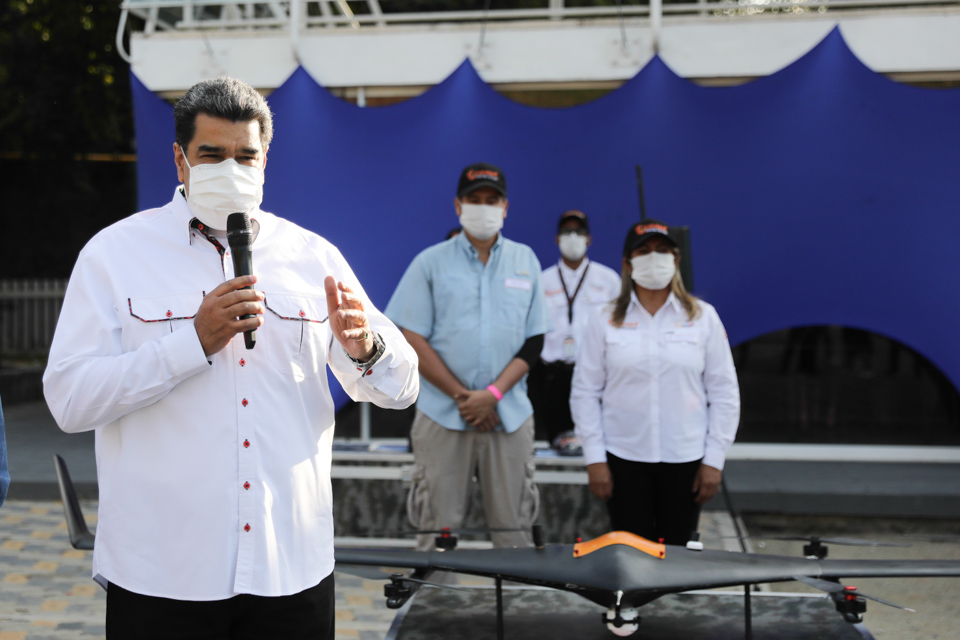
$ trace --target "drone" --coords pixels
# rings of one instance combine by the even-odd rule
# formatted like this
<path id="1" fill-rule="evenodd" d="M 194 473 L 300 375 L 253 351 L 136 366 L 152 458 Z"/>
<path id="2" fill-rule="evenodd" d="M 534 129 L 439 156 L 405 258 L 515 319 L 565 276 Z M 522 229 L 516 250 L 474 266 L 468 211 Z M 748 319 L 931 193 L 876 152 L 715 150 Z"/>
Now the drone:
<path id="1" fill-rule="evenodd" d="M 867 598 L 899 609 L 913 610 L 842 585 L 839 579 L 859 577 L 941 577 L 960 576 L 960 561 L 916 560 L 826 560 L 827 540 L 818 538 L 807 545 L 808 556 L 799 558 L 705 549 L 696 539 L 685 546 L 660 544 L 624 531 L 611 532 L 594 539 L 573 544 L 543 544 L 541 530 L 534 528 L 535 547 L 473 550 L 456 550 L 452 531 L 443 531 L 438 538 L 438 551 L 337 549 L 335 553 L 338 569 L 349 572 L 351 566 L 400 567 L 415 570 L 410 576 L 394 573 L 384 588 L 388 608 L 400 608 L 413 594 L 433 571 L 447 571 L 496 579 L 498 629 L 502 627 L 502 580 L 572 592 L 607 609 L 601 620 L 615 635 L 626 636 L 638 630 L 641 620 L 639 608 L 665 595 L 702 589 L 792 581 L 798 581 L 831 594 L 837 610 L 848 623 L 862 623 Z"/>
<path id="2" fill-rule="evenodd" d="M 400 609 L 423 584 L 449 588 L 459 588 L 428 581 L 434 571 L 446 571 L 495 579 L 497 610 L 497 637 L 503 639 L 503 580 L 570 592 L 606 608 L 600 619 L 616 636 L 628 636 L 639 629 L 641 607 L 665 595 L 701 589 L 745 586 L 746 638 L 751 638 L 749 596 L 751 585 L 792 581 L 798 581 L 828 593 L 845 621 L 855 625 L 863 621 L 867 599 L 900 609 L 913 610 L 864 593 L 851 586 L 841 584 L 840 579 L 888 577 L 960 577 L 960 560 L 827 560 L 827 544 L 857 544 L 844 539 L 805 538 L 804 558 L 705 549 L 699 540 L 692 540 L 685 546 L 661 544 L 627 532 L 617 531 L 573 544 L 545 544 L 541 526 L 533 526 L 534 547 L 457 550 L 457 530 L 439 529 L 436 551 L 335 548 L 336 569 L 364 576 L 361 567 L 393 567 L 411 569 L 411 574 L 382 574 L 387 608 Z M 54 457 L 72 546 L 81 549 L 93 549 L 94 535 L 87 529 L 66 465 L 58 455 Z"/>

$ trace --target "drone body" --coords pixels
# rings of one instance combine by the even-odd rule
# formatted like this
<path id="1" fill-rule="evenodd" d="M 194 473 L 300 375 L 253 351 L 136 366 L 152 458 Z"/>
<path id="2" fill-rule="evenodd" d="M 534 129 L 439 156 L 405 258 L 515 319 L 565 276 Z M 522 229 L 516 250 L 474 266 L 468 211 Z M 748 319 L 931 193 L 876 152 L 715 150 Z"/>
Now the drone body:
<path id="1" fill-rule="evenodd" d="M 695 590 L 798 580 L 832 593 L 839 612 L 850 622 L 859 622 L 862 618 L 864 596 L 854 589 L 845 589 L 837 581 L 842 578 L 863 577 L 937 577 L 960 576 L 960 561 L 829 560 L 812 557 L 799 558 L 723 551 L 690 549 L 680 546 L 660 545 L 628 533 L 616 532 L 583 544 L 556 544 L 533 548 L 428 551 L 336 549 L 337 568 L 352 565 L 405 567 L 416 570 L 412 579 L 395 574 L 392 580 L 395 585 L 420 582 L 432 570 L 456 572 L 569 591 L 609 609 L 604 620 L 612 630 L 634 627 L 640 620 L 631 612 L 666 594 Z M 414 591 L 409 588 L 402 598 L 395 599 L 391 606 L 400 606 Z"/>

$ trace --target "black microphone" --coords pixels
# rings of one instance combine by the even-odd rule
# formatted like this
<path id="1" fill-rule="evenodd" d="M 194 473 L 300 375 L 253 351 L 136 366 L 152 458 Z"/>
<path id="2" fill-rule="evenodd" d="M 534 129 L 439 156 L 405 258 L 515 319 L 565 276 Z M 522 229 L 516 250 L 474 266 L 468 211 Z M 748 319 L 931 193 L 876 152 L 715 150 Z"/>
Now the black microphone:
<path id="1" fill-rule="evenodd" d="M 252 252 L 251 248 L 254 238 L 250 223 L 249 215 L 245 213 L 230 213 L 227 219 L 227 239 L 232 253 L 235 277 L 247 275 L 252 275 L 253 269 Z M 253 349 L 256 344 L 256 330 L 244 331 L 244 341 L 247 349 Z M 244 314 L 241 319 L 255 318 L 256 314 Z M 252 286 L 248 286 L 243 289 L 252 289 Z"/>

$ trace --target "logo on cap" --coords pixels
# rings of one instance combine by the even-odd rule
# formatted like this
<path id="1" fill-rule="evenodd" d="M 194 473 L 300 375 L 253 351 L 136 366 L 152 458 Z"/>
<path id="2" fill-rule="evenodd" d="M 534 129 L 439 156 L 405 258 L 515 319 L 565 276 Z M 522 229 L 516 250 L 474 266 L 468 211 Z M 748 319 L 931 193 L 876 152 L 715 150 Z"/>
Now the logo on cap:
<path id="1" fill-rule="evenodd" d="M 468 180 L 473 181 L 480 179 L 487 179 L 495 181 L 499 181 L 499 172 L 488 170 L 471 170 L 467 172 L 466 176 Z"/>
<path id="2" fill-rule="evenodd" d="M 653 232 L 668 235 L 668 227 L 664 225 L 655 223 L 645 224 L 641 223 L 636 226 L 634 230 L 637 235 L 641 235 Z"/>

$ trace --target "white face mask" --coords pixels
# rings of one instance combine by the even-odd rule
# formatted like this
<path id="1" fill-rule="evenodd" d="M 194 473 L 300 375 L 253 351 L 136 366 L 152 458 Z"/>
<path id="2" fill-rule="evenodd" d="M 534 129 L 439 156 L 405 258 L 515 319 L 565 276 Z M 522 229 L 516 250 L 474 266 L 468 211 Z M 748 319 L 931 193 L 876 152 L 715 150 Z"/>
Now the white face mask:
<path id="1" fill-rule="evenodd" d="M 632 268 L 632 278 L 634 282 L 645 289 L 654 290 L 662 290 L 670 284 L 676 272 L 675 258 L 673 253 L 662 253 L 652 252 L 648 254 L 634 257 L 630 261 Z"/>
<path id="2" fill-rule="evenodd" d="M 191 210 L 201 222 L 214 229 L 223 230 L 227 228 L 226 220 L 228 215 L 236 212 L 249 213 L 257 209 L 262 201 L 264 176 L 260 167 L 241 165 L 231 158 L 216 164 L 199 164 L 190 166 L 184 153 L 184 160 L 190 170 L 187 201 Z"/>
<path id="3" fill-rule="evenodd" d="M 587 249 L 587 237 L 576 233 L 562 233 L 559 238 L 559 249 L 563 257 L 569 260 L 574 261 L 580 260 L 585 254 Z"/>
<path id="4" fill-rule="evenodd" d="M 461 225 L 465 231 L 478 240 L 483 241 L 490 239 L 503 227 L 504 215 L 504 208 L 492 205 L 470 204 L 461 202 L 460 207 L 461 212 L 460 219 Z"/>

